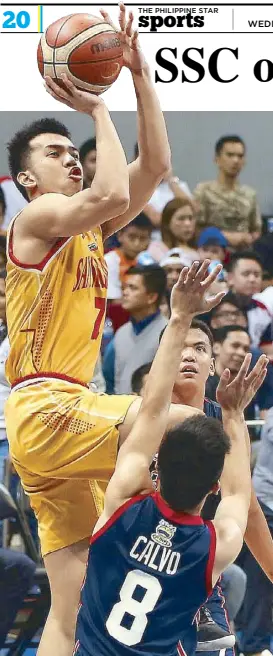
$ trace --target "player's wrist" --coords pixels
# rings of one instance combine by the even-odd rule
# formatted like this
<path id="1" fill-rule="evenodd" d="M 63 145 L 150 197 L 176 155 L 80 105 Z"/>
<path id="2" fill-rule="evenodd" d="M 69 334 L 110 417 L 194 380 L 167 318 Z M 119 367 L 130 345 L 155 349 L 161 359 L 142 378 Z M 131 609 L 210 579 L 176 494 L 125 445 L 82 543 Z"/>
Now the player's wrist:
<path id="1" fill-rule="evenodd" d="M 92 109 L 91 107 L 89 112 L 88 110 L 88 114 L 96 121 L 99 117 L 104 115 L 105 114 L 109 114 L 108 110 L 103 100 L 101 99 L 100 98 L 98 102 Z"/>
<path id="2" fill-rule="evenodd" d="M 185 309 L 184 311 L 177 311 L 175 310 L 171 311 L 171 315 L 170 317 L 169 324 L 170 324 L 175 327 L 181 327 L 181 325 L 185 325 L 185 323 L 189 323 L 190 324 L 194 317 L 194 313 L 190 313 L 189 311 Z"/>
<path id="3" fill-rule="evenodd" d="M 130 69 L 133 80 L 134 83 L 137 88 L 139 84 L 151 84 L 151 78 L 150 69 L 147 63 L 145 63 L 145 65 L 137 70 L 134 70 Z"/>
<path id="4" fill-rule="evenodd" d="M 223 419 L 231 421 L 233 421 L 244 424 L 245 419 L 244 418 L 244 414 L 242 410 L 233 408 L 228 409 L 222 408 L 222 415 Z"/>

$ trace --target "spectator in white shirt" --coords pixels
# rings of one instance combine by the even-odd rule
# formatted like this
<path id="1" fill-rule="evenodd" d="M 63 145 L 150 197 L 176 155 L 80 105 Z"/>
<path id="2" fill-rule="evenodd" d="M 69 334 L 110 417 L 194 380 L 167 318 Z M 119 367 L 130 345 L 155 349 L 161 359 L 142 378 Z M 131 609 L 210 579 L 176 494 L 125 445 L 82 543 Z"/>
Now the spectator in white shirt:
<path id="1" fill-rule="evenodd" d="M 151 198 L 143 210 L 150 220 L 154 228 L 159 229 L 161 224 L 161 217 L 163 209 L 169 201 L 175 198 L 181 198 L 192 202 L 192 196 L 187 182 L 179 180 L 179 177 L 174 175 L 172 169 L 170 169 L 153 194 Z M 138 145 L 135 143 L 135 159 L 138 155 Z"/>

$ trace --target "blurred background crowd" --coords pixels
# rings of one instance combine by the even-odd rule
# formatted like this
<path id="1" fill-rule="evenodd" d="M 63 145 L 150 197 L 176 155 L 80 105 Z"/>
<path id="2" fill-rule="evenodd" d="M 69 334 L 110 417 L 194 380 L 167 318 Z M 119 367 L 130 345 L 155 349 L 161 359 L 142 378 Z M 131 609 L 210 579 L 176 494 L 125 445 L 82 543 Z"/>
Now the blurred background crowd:
<path id="1" fill-rule="evenodd" d="M 198 181 L 194 188 L 190 188 L 188 181 L 180 178 L 175 170 L 170 170 L 142 212 L 130 224 L 108 240 L 105 245 L 109 282 L 107 309 L 100 356 L 91 385 L 99 392 L 112 394 L 133 393 L 142 395 L 149 370 L 157 349 L 160 335 L 170 317 L 170 294 L 183 266 L 188 266 L 195 260 L 211 259 L 211 268 L 221 261 L 223 268 L 211 292 L 225 290 L 226 294 L 220 304 L 207 315 L 200 317 L 211 329 L 214 341 L 215 372 L 206 380 L 206 396 L 215 402 L 217 385 L 224 368 L 229 367 L 232 377 L 236 376 L 246 353 L 251 351 L 253 366 L 262 352 L 266 353 L 270 361 L 266 379 L 246 414 L 252 443 L 253 482 L 271 531 L 273 530 L 273 214 L 261 212 L 263 202 L 254 186 L 241 183 L 240 175 L 248 159 L 247 144 L 239 134 L 219 135 L 215 144 L 210 144 L 215 165 L 214 178 Z M 48 595 L 43 568 L 40 562 L 36 523 L 9 459 L 3 408 L 10 389 L 5 378 L 5 362 L 9 348 L 5 311 L 6 232 L 11 218 L 26 204 L 5 170 L 0 178 L 0 480 L 2 484 L 0 504 L 0 610 L 0 631 L 0 654 L 12 653 L 1 649 L 7 640 L 8 631 L 16 632 L 15 615 L 20 635 L 20 617 L 30 617 L 18 653 L 34 654 L 35 650 L 26 652 L 37 629 L 41 628 L 47 611 Z M 239 653 L 270 656 L 272 647 L 272 585 L 247 550 L 240 560 L 236 578 L 228 580 L 228 607 L 237 633 Z M 96 171 L 96 140 L 91 138 L 78 145 L 84 173 L 84 184 L 89 187 Z M 196 355 L 189 350 L 186 361 L 193 362 Z M 7 574 L 8 562 L 8 597 L 3 579 Z"/>

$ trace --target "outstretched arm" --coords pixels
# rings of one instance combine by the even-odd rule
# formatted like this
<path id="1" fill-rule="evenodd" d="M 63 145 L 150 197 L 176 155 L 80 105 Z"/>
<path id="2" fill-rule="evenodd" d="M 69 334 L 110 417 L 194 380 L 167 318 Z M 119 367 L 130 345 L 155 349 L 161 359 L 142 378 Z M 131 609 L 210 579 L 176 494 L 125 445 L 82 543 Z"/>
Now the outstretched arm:
<path id="1" fill-rule="evenodd" d="M 273 540 L 265 517 L 258 500 L 252 484 L 251 489 L 251 497 L 247 523 L 244 539 L 248 547 L 252 554 L 272 583 L 273 583 Z M 244 430 L 249 456 L 250 458 L 250 441 L 248 429 L 245 422 Z"/>
<path id="2" fill-rule="evenodd" d="M 244 410 L 250 402 L 263 382 L 266 374 L 266 367 L 268 362 L 265 356 L 261 356 L 251 373 L 247 375 L 252 356 L 247 355 L 239 373 L 233 381 L 229 383 L 230 373 L 228 369 L 224 371 L 217 390 L 217 400 L 221 403 L 223 414 L 223 426 L 231 441 L 231 451 L 226 457 L 221 479 L 221 489 L 222 499 L 217 509 L 214 522 L 217 535 L 217 544 L 213 578 L 215 582 L 221 573 L 236 557 L 241 549 L 247 524 L 251 493 L 251 477 L 248 447 L 245 437 Z"/>
<path id="3" fill-rule="evenodd" d="M 148 66 L 141 51 L 137 32 L 132 29 L 133 15 L 130 10 L 128 21 L 126 21 L 125 7 L 121 2 L 120 7 L 120 19 L 121 37 L 124 44 L 124 64 L 131 72 L 137 99 L 138 139 L 139 155 L 137 159 L 128 166 L 129 173 L 130 197 L 129 207 L 124 213 L 106 222 L 103 226 L 103 237 L 107 237 L 129 223 L 145 206 L 150 199 L 154 191 L 170 167 L 170 150 L 164 117 L 151 78 Z M 111 22 L 109 15 L 103 10 L 102 14 L 107 23 Z"/>
<path id="4" fill-rule="evenodd" d="M 126 499 L 146 489 L 149 478 L 149 466 L 158 448 L 167 426 L 168 414 L 174 382 L 178 371 L 183 344 L 193 316 L 202 313 L 215 306 L 223 297 L 223 292 L 210 299 L 205 299 L 206 292 L 221 269 L 221 265 L 208 276 L 207 271 L 209 262 L 207 259 L 198 270 L 199 263 L 194 263 L 190 269 L 184 268 L 180 276 L 178 283 L 174 286 L 171 298 L 171 319 L 165 331 L 151 369 L 145 389 L 145 393 L 139 413 L 131 431 L 125 442 L 120 449 L 117 460 L 115 472 L 107 488 L 105 500 L 105 511 L 109 517 Z M 185 418 L 199 411 L 185 405 L 184 410 Z"/>

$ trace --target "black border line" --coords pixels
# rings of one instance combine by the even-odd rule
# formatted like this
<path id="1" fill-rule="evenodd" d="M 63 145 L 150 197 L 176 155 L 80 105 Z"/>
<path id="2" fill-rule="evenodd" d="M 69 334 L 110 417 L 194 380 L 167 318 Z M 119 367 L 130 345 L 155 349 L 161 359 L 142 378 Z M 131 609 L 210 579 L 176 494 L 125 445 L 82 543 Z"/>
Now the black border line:
<path id="1" fill-rule="evenodd" d="M 213 3 L 183 3 L 183 7 L 212 7 L 219 8 L 229 6 L 234 8 L 243 6 L 248 7 L 256 7 L 260 8 L 265 7 L 273 7 L 273 3 L 258 3 L 260 2 L 252 3 L 219 3 L 221 4 Z M 25 1 L 23 6 L 36 7 L 42 5 L 43 8 L 55 6 L 62 7 L 77 6 L 77 2 L 69 3 L 48 3 L 44 4 L 40 3 L 25 3 Z M 159 3 L 150 3 L 146 0 L 142 3 L 134 3 L 126 2 L 126 6 L 147 8 L 143 5 L 147 4 L 147 7 L 156 7 L 161 8 Z M 167 2 L 162 4 L 162 8 L 167 7 L 182 7 L 181 3 Z M 93 2 L 89 3 L 80 2 L 78 7 L 85 6 L 91 8 L 94 6 L 100 6 L 100 3 Z M 22 6 L 22 2 L 20 3 L 4 3 L 0 2 L 0 7 L 5 7 Z M 103 6 L 110 6 L 117 7 L 116 3 L 109 3 L 103 2 Z"/>

